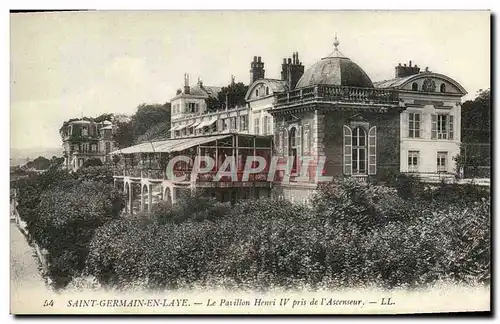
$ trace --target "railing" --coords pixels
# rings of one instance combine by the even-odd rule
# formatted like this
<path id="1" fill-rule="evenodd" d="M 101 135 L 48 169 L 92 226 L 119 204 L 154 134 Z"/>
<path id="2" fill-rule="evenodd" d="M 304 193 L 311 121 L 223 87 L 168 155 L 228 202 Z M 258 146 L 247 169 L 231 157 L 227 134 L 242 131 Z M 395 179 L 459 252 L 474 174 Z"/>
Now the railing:
<path id="1" fill-rule="evenodd" d="M 156 180 L 161 179 L 165 179 L 165 175 L 164 170 L 158 169 L 148 169 L 150 170 L 146 170 L 146 174 L 149 179 L 154 179 Z"/>
<path id="2" fill-rule="evenodd" d="M 304 88 L 292 90 L 284 93 L 278 94 L 276 101 L 276 106 L 279 106 L 304 102 L 315 100 L 324 101 L 334 101 L 360 103 L 391 104 L 398 104 L 399 98 L 397 91 L 385 89 L 352 87 L 331 85 L 317 85 Z"/>
<path id="3" fill-rule="evenodd" d="M 137 168 L 129 168 L 125 169 L 125 176 L 136 178 L 141 178 L 142 176 L 142 170 Z"/>
<path id="4" fill-rule="evenodd" d="M 125 174 L 125 169 L 122 167 L 118 167 L 113 169 L 113 176 L 118 177 L 123 177 Z"/>

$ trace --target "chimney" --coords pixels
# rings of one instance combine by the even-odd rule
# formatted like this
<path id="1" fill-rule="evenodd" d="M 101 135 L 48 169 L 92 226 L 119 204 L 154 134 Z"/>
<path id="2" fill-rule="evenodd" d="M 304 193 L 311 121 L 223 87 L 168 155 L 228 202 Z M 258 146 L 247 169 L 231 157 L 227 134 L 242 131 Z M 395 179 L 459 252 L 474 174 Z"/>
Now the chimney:
<path id="1" fill-rule="evenodd" d="M 186 94 L 190 94 L 189 78 L 189 74 L 186 73 L 184 76 L 184 93 Z"/>
<path id="2" fill-rule="evenodd" d="M 287 82 L 289 89 L 294 89 L 297 83 L 302 76 L 304 72 L 304 67 L 299 60 L 299 53 L 295 51 L 292 55 L 292 58 L 287 58 L 289 59 L 284 58 L 283 61 L 281 75 L 281 79 Z"/>
<path id="3" fill-rule="evenodd" d="M 410 59 L 408 66 L 405 64 L 402 66 L 400 62 L 395 68 L 395 78 L 399 78 L 406 77 L 412 75 L 417 74 L 420 72 L 420 68 L 416 65 L 412 66 L 412 62 Z"/>
<path id="4" fill-rule="evenodd" d="M 203 87 L 203 83 L 201 79 L 200 78 L 199 76 L 198 79 L 197 83 L 198 87 L 202 88 Z"/>
<path id="5" fill-rule="evenodd" d="M 264 62 L 262 62 L 262 58 L 260 57 L 254 56 L 253 62 L 251 62 L 250 77 L 250 84 L 260 79 L 264 79 L 265 77 Z"/>

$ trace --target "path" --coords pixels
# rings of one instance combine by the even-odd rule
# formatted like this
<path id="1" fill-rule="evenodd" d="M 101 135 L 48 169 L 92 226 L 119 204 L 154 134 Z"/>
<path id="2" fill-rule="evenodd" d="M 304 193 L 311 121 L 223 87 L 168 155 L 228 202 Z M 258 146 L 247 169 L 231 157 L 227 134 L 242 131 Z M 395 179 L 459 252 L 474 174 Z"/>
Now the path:
<path id="1" fill-rule="evenodd" d="M 26 302 L 26 297 L 35 291 L 40 292 L 47 291 L 44 280 L 40 273 L 38 260 L 35 255 L 35 250 L 28 243 L 25 237 L 18 228 L 15 223 L 10 223 L 10 270 L 11 307 L 18 303 L 22 300 Z M 12 307 L 11 312 L 13 311 Z"/>

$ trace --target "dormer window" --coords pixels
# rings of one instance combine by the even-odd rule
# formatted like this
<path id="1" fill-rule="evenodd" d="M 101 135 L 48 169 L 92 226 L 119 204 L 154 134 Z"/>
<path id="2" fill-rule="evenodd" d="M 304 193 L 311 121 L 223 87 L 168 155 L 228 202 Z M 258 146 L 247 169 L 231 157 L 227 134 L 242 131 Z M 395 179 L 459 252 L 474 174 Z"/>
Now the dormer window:
<path id="1" fill-rule="evenodd" d="M 266 87 L 266 95 L 269 95 L 269 87 Z"/>
<path id="2" fill-rule="evenodd" d="M 446 86 L 443 82 L 440 86 L 440 92 L 444 93 L 445 91 L 446 93 Z"/>
<path id="3" fill-rule="evenodd" d="M 414 91 L 418 91 L 418 85 L 415 81 L 412 85 L 412 90 Z"/>
<path id="4" fill-rule="evenodd" d="M 259 91 L 260 90 L 256 89 L 256 94 L 257 98 L 259 95 Z"/>

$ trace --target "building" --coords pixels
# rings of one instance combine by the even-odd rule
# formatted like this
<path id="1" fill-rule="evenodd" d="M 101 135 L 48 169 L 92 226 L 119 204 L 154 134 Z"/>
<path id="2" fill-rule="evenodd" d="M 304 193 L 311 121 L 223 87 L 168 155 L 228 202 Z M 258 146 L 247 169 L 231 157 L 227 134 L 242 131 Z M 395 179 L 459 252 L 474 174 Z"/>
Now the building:
<path id="1" fill-rule="evenodd" d="M 205 86 L 200 79 L 195 86 L 190 86 L 188 73 L 186 74 L 183 88 L 177 90 L 176 94 L 171 100 L 172 113 L 171 118 L 171 138 L 177 138 L 204 135 L 208 135 L 235 132 L 248 132 L 248 111 L 245 105 L 230 107 L 225 103 L 219 103 L 218 95 L 222 88 L 211 86 Z M 231 82 L 234 84 L 234 77 Z"/>
<path id="2" fill-rule="evenodd" d="M 422 73 L 417 65 L 413 66 L 411 61 L 407 64 L 395 66 L 395 79 L 375 83 L 375 87 L 382 89 L 392 89 L 397 91 L 400 100 L 406 109 L 401 113 L 400 124 L 400 138 L 401 142 L 400 151 L 400 171 L 418 174 L 427 178 L 432 178 L 439 174 L 455 174 L 455 163 L 452 158 L 460 153 L 461 123 L 461 98 L 468 93 L 459 83 L 447 76 L 431 72 L 427 68 Z"/>
<path id="3" fill-rule="evenodd" d="M 77 120 L 73 120 L 65 124 L 60 130 L 63 141 L 64 159 L 63 167 L 74 172 L 84 165 L 86 161 L 99 159 L 103 163 L 111 163 L 111 157 L 110 153 L 116 149 L 113 137 L 114 132 L 116 128 L 110 121 L 105 121 L 97 123 L 89 119 L 81 119 Z"/>
<path id="4" fill-rule="evenodd" d="M 354 177 L 364 182 L 371 178 L 384 179 L 395 173 L 407 172 L 431 179 L 455 176 L 453 155 L 458 154 L 460 142 L 460 101 L 467 91 L 450 77 L 428 71 L 422 71 L 416 66 L 396 66 L 394 79 L 374 83 L 361 67 L 339 51 L 339 41 L 335 38 L 333 52 L 306 69 L 300 61 L 298 51 L 283 60 L 280 79 L 266 78 L 263 59 L 255 56 L 250 64 L 250 85 L 245 97 L 247 105 L 231 107 L 227 104 L 214 108 L 209 105 L 219 94 L 220 88 L 204 86 L 201 81 L 191 88 L 189 76 L 185 74 L 184 86 L 171 101 L 172 107 L 171 140 L 140 144 L 113 153 L 122 156 L 121 168 L 115 174 L 116 184 L 124 188 L 129 198 L 128 211 L 149 209 L 156 200 L 167 199 L 174 202 L 181 191 L 197 188 L 210 188 L 212 195 L 223 201 L 254 197 L 266 197 L 272 194 L 294 201 L 306 202 L 311 194 L 325 178 Z M 247 181 L 242 178 L 245 158 L 250 155 L 264 157 L 266 167 Z M 192 174 L 194 165 L 191 161 L 197 156 L 211 156 L 216 162 L 208 175 Z M 223 159 L 232 156 L 237 164 L 237 179 L 215 179 L 213 174 L 224 168 Z M 181 156 L 191 156 L 192 160 L 177 162 L 175 172 L 185 175 L 185 179 L 172 181 L 165 173 L 166 164 Z M 288 165 L 290 171 L 280 170 L 272 174 L 269 167 L 274 159 L 281 168 Z"/>

